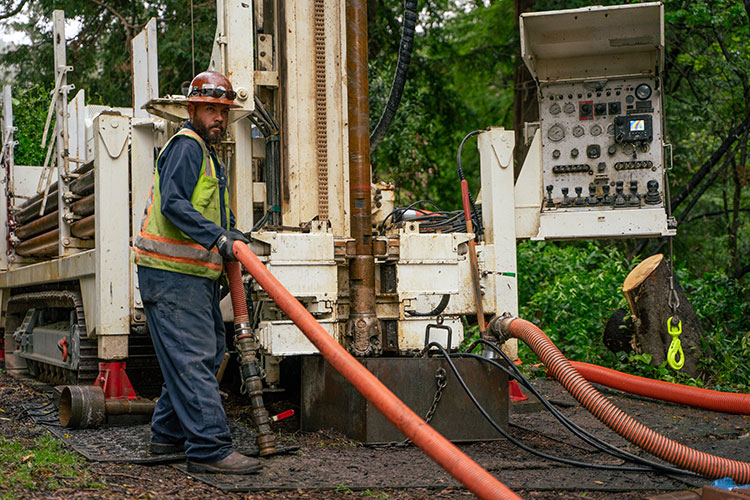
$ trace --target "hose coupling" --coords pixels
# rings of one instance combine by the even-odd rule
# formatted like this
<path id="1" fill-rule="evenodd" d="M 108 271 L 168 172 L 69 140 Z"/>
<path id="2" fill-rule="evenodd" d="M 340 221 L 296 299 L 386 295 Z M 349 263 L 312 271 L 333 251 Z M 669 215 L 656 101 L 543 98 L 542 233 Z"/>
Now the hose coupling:
<path id="1" fill-rule="evenodd" d="M 510 325 L 517 317 L 508 312 L 505 312 L 499 316 L 496 316 L 491 319 L 488 325 L 487 332 L 493 335 L 502 343 L 513 337 L 510 334 Z"/>

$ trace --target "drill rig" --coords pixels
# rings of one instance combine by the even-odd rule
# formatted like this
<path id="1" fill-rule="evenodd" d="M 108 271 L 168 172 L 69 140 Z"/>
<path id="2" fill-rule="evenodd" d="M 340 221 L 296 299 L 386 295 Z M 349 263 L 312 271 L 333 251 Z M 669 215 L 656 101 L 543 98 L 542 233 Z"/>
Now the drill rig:
<path id="1" fill-rule="evenodd" d="M 436 382 L 443 398 L 430 423 L 449 439 L 490 439 L 496 432 L 470 408 L 466 395 L 453 384 L 440 388 L 439 375 L 446 365 L 439 358 L 415 357 L 432 341 L 455 351 L 465 338 L 464 317 L 473 317 L 483 328 L 485 319 L 503 312 L 517 313 L 516 240 L 670 235 L 664 204 L 663 125 L 658 70 L 663 67 L 663 7 L 656 3 L 533 14 L 522 17 L 523 57 L 539 83 L 541 122 L 530 127 L 531 148 L 517 183 L 513 180 L 514 132 L 494 127 L 479 133 L 482 196 L 481 216 L 468 209 L 469 224 L 452 231 L 438 231 L 422 220 L 385 225 L 395 211 L 393 187 L 371 182 L 365 2 L 336 0 L 261 2 L 218 0 L 216 32 L 209 69 L 228 75 L 238 96 L 226 137 L 219 149 L 229 173 L 230 197 L 239 228 L 250 233 L 252 251 L 330 334 L 418 413 L 424 414 L 437 398 Z M 53 162 L 42 168 L 6 165 L 6 231 L 0 286 L 9 372 L 36 372 L 56 381 L 89 383 L 104 370 L 126 370 L 135 383 L 147 370 L 148 336 L 134 267 L 127 252 L 142 214 L 153 174 L 155 152 L 188 117 L 183 96 L 159 95 L 155 19 L 133 41 L 133 108 L 87 107 L 82 91 L 68 103 L 70 67 L 65 64 L 63 13 L 56 10 L 56 97 L 56 119 Z M 319 356 L 315 347 L 248 276 L 249 324 L 258 346 L 266 388 L 276 388 L 281 380 L 280 359 L 302 356 L 301 397 L 303 431 L 331 426 L 363 442 L 396 441 L 401 435 Z M 508 424 L 508 379 L 476 360 L 464 359 L 458 364 L 497 423 Z M 515 344 L 507 342 L 504 349 L 515 358 Z M 232 321 L 229 300 L 225 320 Z M 583 150 L 588 160 L 576 161 Z"/>

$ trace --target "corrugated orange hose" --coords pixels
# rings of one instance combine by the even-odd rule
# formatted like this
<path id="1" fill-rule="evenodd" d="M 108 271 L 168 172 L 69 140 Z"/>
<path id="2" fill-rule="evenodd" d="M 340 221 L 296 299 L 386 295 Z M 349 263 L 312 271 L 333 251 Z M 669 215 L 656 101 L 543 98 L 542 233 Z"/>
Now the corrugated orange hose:
<path id="1" fill-rule="evenodd" d="M 597 365 L 582 362 L 570 361 L 571 365 L 585 378 L 589 381 L 625 392 L 651 398 L 719 412 L 746 415 L 750 415 L 750 394 L 728 393 L 645 378 L 621 372 Z"/>
<path id="2" fill-rule="evenodd" d="M 709 478 L 717 478 L 730 477 L 739 484 L 750 484 L 750 463 L 742 462 L 716 456 L 687 447 L 650 429 L 623 412 L 602 395 L 578 372 L 546 335 L 543 331 L 530 322 L 517 318 L 502 318 L 500 322 L 501 331 L 525 342 L 536 354 L 552 375 L 557 380 L 590 412 L 611 429 L 624 438 L 657 457 L 679 467 L 695 472 Z"/>
<path id="3" fill-rule="evenodd" d="M 301 330 L 330 364 L 350 382 L 358 391 L 380 411 L 407 437 L 437 463 L 478 497 L 484 499 L 521 499 L 517 495 L 461 451 L 430 426 L 395 396 L 391 391 L 332 338 L 312 316 L 303 305 L 299 303 L 267 269 L 245 244 L 236 241 L 232 249 L 236 257 L 271 298 Z"/>

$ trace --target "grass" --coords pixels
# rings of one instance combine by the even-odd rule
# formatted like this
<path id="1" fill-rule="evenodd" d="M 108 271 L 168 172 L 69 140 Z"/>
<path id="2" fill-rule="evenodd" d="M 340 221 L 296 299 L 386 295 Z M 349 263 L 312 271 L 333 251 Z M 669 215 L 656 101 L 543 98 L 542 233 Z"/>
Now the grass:
<path id="1" fill-rule="evenodd" d="M 0 470 L 4 471 L 0 477 L 0 500 L 12 500 L 25 492 L 43 490 L 55 490 L 61 488 L 103 487 L 103 485 L 93 482 L 91 475 L 83 464 L 84 462 L 80 457 L 65 450 L 60 442 L 52 436 L 46 435 L 35 438 L 33 441 L 0 438 Z"/>

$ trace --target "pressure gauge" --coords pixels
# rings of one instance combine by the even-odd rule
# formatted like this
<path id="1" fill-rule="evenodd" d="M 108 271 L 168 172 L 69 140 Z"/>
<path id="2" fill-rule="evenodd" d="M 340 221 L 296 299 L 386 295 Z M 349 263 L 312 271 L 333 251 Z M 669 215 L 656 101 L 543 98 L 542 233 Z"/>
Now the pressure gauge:
<path id="1" fill-rule="evenodd" d="M 630 156 L 628 155 L 633 155 L 635 152 L 635 145 L 632 143 L 624 143 L 622 149 L 624 154 Z"/>
<path id="2" fill-rule="evenodd" d="M 601 135 L 603 131 L 601 126 L 597 124 L 594 125 L 590 127 L 590 134 L 593 136 L 597 136 Z"/>
<path id="3" fill-rule="evenodd" d="M 635 93 L 636 97 L 640 100 L 645 100 L 651 97 L 652 91 L 650 85 L 644 83 L 636 86 Z"/>
<path id="4" fill-rule="evenodd" d="M 561 111 L 561 107 L 560 106 L 558 103 L 555 103 L 551 105 L 549 110 L 550 114 L 554 115 L 558 115 Z"/>
<path id="5" fill-rule="evenodd" d="M 574 137 L 579 137 L 583 136 L 585 132 L 582 126 L 578 125 L 577 126 L 573 128 L 572 133 Z"/>
<path id="6" fill-rule="evenodd" d="M 613 136 L 614 134 L 614 124 L 609 124 L 607 128 L 607 133 L 608 135 Z"/>
<path id="7" fill-rule="evenodd" d="M 573 114 L 576 110 L 576 109 L 575 105 L 571 102 L 567 102 L 563 107 L 563 111 L 567 114 Z"/>
<path id="8" fill-rule="evenodd" d="M 548 138 L 554 142 L 558 142 L 564 138 L 565 134 L 563 127 L 559 124 L 554 124 L 548 131 Z"/>

